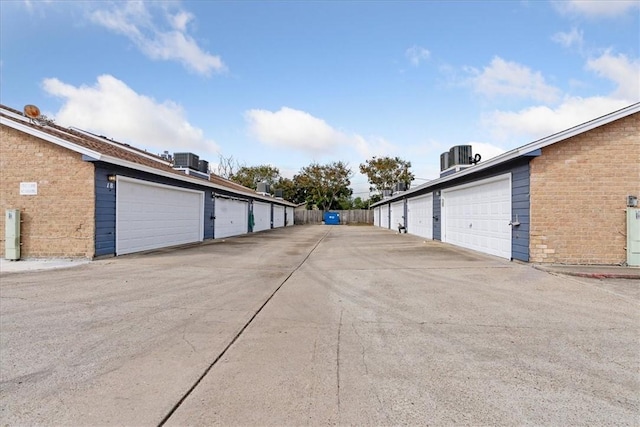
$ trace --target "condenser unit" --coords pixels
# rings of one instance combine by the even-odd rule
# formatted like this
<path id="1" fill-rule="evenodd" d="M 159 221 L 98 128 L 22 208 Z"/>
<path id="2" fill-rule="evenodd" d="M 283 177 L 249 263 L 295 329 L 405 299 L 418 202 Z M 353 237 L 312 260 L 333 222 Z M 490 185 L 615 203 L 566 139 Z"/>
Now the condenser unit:
<path id="1" fill-rule="evenodd" d="M 470 164 L 473 156 L 472 153 L 472 145 L 460 145 L 452 147 L 449 151 L 449 167 L 456 165 L 463 164 L 463 165 Z"/>
<path id="2" fill-rule="evenodd" d="M 181 167 L 190 168 L 198 171 L 199 160 L 199 156 L 195 155 L 196 154 L 183 152 L 181 153 L 174 153 L 173 158 L 174 163 L 174 167 L 178 168 Z"/>
<path id="3" fill-rule="evenodd" d="M 442 171 L 447 169 L 450 167 L 449 156 L 449 152 L 445 152 L 440 155 L 440 170 Z"/>
<path id="4" fill-rule="evenodd" d="M 197 170 L 200 172 L 207 174 L 209 171 L 209 162 L 205 160 L 198 160 L 198 166 Z"/>
<path id="5" fill-rule="evenodd" d="M 257 184 L 257 187 L 256 192 L 258 193 L 262 193 L 267 194 L 265 193 L 270 193 L 270 186 L 268 183 L 264 182 L 261 182 Z"/>

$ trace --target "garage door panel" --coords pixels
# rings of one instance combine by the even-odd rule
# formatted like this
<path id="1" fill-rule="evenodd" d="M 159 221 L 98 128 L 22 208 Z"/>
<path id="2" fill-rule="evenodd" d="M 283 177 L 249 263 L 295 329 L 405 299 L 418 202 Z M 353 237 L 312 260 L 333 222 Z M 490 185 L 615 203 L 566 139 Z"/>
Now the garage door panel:
<path id="1" fill-rule="evenodd" d="M 116 254 L 123 254 L 194 242 L 203 241 L 204 192 L 179 188 L 130 178 L 118 177 L 116 199 Z"/>
<path id="2" fill-rule="evenodd" d="M 427 195 L 407 200 L 407 213 L 408 233 L 431 239 L 433 238 L 433 197 L 432 193 Z"/>
<path id="3" fill-rule="evenodd" d="M 273 208 L 273 224 L 274 228 L 284 227 L 285 225 L 285 207 L 283 206 L 274 205 Z"/>
<path id="4" fill-rule="evenodd" d="M 443 241 L 505 258 L 511 259 L 511 228 L 509 224 L 511 217 L 511 187 L 510 174 L 455 188 L 442 191 L 444 201 L 443 210 L 443 226 L 444 234 Z"/>
<path id="5" fill-rule="evenodd" d="M 214 209 L 215 209 L 214 238 L 222 238 L 246 234 L 248 231 L 248 202 L 244 200 L 239 200 L 220 197 L 216 197 Z"/>
<path id="6" fill-rule="evenodd" d="M 399 224 L 404 225 L 404 202 L 396 202 L 391 204 L 391 216 L 390 229 L 397 229 Z"/>
<path id="7" fill-rule="evenodd" d="M 253 202 L 254 226 L 253 231 L 255 232 L 267 230 L 271 228 L 271 204 L 267 203 L 259 202 Z"/>

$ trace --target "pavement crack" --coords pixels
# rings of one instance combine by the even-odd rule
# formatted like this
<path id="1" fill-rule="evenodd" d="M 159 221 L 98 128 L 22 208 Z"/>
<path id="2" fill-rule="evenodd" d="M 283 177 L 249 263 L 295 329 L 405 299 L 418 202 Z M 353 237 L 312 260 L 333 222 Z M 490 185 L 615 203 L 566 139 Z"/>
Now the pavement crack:
<path id="1" fill-rule="evenodd" d="M 307 254 L 300 262 L 280 283 L 270 295 L 266 299 L 262 305 L 258 308 L 244 325 L 230 341 L 226 346 L 209 365 L 199 377 L 182 396 L 162 419 L 158 424 L 158 427 L 164 426 L 171 417 L 190 395 L 208 374 L 218 361 L 222 359 L 227 352 L 234 344 L 273 298 L 283 286 L 307 261 L 312 254 L 327 236 L 330 232 L 329 228 L 315 244 Z"/>
<path id="2" fill-rule="evenodd" d="M 368 375 L 368 366 L 366 362 L 366 358 L 364 342 L 361 336 L 355 327 L 355 325 L 352 321 L 351 325 L 354 332 L 358 338 L 361 346 L 361 356 L 363 365 L 365 368 L 365 375 Z"/>
<path id="3" fill-rule="evenodd" d="M 195 347 L 186 337 L 186 333 L 187 325 L 185 325 L 182 335 L 182 340 L 189 345 L 192 349 L 195 354 L 197 351 Z"/>

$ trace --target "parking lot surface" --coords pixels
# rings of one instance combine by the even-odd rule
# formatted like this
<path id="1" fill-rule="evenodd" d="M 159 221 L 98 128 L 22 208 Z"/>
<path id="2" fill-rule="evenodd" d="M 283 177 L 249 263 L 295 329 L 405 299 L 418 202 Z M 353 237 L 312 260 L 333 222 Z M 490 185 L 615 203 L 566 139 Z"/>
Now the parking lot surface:
<path id="1" fill-rule="evenodd" d="M 640 425 L 640 304 L 637 280 L 595 280 L 555 275 L 521 264 L 370 226 L 298 226 L 188 247 L 102 260 L 68 269 L 5 274 L 0 278 L 0 425 L 315 425 L 338 424 L 378 425 L 578 424 L 601 425 Z"/>

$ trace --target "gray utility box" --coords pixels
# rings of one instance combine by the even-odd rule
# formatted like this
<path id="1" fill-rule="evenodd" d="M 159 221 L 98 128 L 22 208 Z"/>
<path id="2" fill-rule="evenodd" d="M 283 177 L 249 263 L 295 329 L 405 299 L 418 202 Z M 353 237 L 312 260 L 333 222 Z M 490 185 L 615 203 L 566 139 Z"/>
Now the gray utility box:
<path id="1" fill-rule="evenodd" d="M 627 208 L 627 265 L 632 266 L 640 266 L 640 208 Z"/>
<path id="2" fill-rule="evenodd" d="M 5 259 L 10 260 L 20 260 L 20 211 L 17 209 L 7 209 L 5 216 Z"/>

